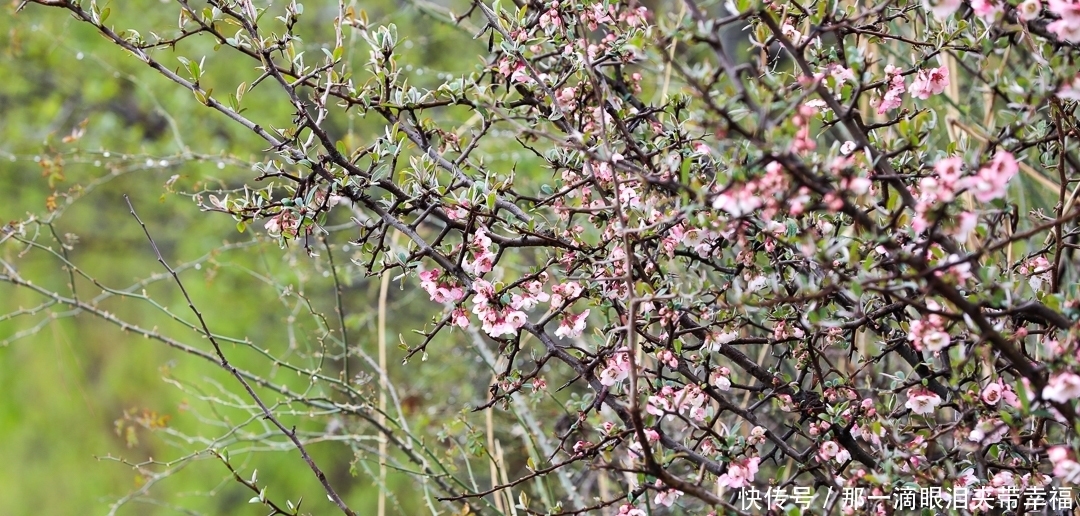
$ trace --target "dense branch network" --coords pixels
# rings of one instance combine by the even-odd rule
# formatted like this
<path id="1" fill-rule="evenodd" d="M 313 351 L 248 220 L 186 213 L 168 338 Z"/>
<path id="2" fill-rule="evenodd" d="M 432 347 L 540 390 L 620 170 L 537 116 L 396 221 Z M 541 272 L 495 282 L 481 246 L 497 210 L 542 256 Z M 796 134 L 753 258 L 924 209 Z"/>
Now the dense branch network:
<path id="1" fill-rule="evenodd" d="M 482 490 L 446 480 L 408 440 L 397 441 L 398 450 L 438 481 L 442 501 L 491 500 L 501 491 L 525 490 L 538 477 L 573 474 L 621 483 L 592 507 L 581 493 L 562 493 L 577 504 L 546 513 L 577 514 L 621 504 L 618 514 L 635 514 L 640 504 L 708 506 L 740 514 L 734 490 L 771 485 L 759 471 L 785 471 L 772 486 L 863 487 L 876 493 L 911 481 L 994 491 L 1076 480 L 1080 465 L 1072 457 L 1080 379 L 1076 372 L 1076 238 L 1075 102 L 1080 100 L 1080 80 L 1069 74 L 1080 29 L 1080 8 L 1065 0 L 1005 5 L 991 1 L 929 4 L 840 2 L 821 10 L 794 2 L 734 3 L 729 7 L 688 0 L 663 17 L 634 2 L 520 2 L 516 13 L 475 0 L 454 23 L 477 23 L 489 43 L 483 68 L 427 89 L 414 86 L 398 60 L 397 27 L 369 25 L 366 16 L 339 2 L 334 22 L 335 40 L 316 65 L 305 61 L 302 6 L 260 7 L 250 1 L 211 0 L 205 10 L 179 0 L 180 24 L 173 36 L 149 42 L 110 25 L 95 3 L 33 2 L 63 8 L 222 116 L 264 139 L 272 154 L 253 179 L 273 186 L 217 193 L 204 207 L 246 224 L 260 219 L 270 237 L 314 255 L 334 216 L 349 211 L 363 272 L 374 277 L 398 268 L 444 309 L 406 356 L 426 355 L 455 329 L 480 329 L 500 355 L 489 399 L 475 410 L 497 410 L 560 378 L 562 391 L 585 393 L 584 403 L 557 403 L 571 421 L 564 429 L 544 428 L 561 446 L 520 476 Z M 198 34 L 212 37 L 233 58 L 253 63 L 260 74 L 227 99 L 204 89 L 200 60 L 188 57 L 178 72 L 160 61 L 164 49 L 181 49 Z M 273 129 L 239 106 L 255 87 L 282 91 L 294 114 L 290 128 Z M 1047 186 L 1057 206 L 1029 222 L 1017 220 L 1006 193 L 1023 179 Z M 282 425 L 214 342 L 216 358 L 295 445 L 340 511 L 353 515 L 291 429 Z M 366 146 L 346 148 L 332 121 L 350 115 L 382 118 L 383 131 Z M 974 131 L 967 119 L 979 119 L 958 88 L 982 90 L 988 120 L 1004 105 L 1015 111 L 1007 119 Z M 348 37 L 359 37 L 370 47 L 367 63 L 345 52 Z M 1029 59 L 1063 64 L 1038 84 Z M 93 313 L 92 306 L 38 289 L 53 301 Z M 751 43 L 747 50 L 723 34 L 746 27 Z M 513 162 L 497 157 L 510 146 L 527 157 Z M 1 279 L 26 288 L 38 288 L 9 271 Z M 389 244 L 395 232 L 409 242 L 402 253 Z M 202 335 L 213 335 L 189 298 Z M 355 417 L 368 411 L 331 405 Z M 402 429 L 382 427 L 377 431 L 392 438 Z"/>

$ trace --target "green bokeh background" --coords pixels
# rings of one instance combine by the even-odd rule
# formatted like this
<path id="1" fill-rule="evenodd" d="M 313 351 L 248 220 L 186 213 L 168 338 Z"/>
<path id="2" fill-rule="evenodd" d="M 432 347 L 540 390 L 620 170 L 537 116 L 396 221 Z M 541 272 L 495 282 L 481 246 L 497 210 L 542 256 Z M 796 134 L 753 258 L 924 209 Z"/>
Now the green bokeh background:
<path id="1" fill-rule="evenodd" d="M 189 192 L 206 185 L 235 186 L 254 177 L 249 164 L 267 159 L 266 143 L 198 103 L 193 97 L 58 9 L 30 6 L 16 15 L 14 2 L 0 6 L 0 182 L 2 222 L 48 217 L 49 194 L 95 187 L 69 206 L 59 197 L 63 215 L 52 224 L 58 235 L 78 235 L 67 255 L 74 264 L 109 288 L 124 288 L 162 271 L 122 198 L 128 194 L 173 266 L 197 259 L 229 242 L 252 242 L 254 231 L 239 234 L 231 217 L 200 212 L 190 195 L 168 192 L 165 183 L 176 174 L 175 191 Z M 149 478 L 129 465 L 151 460 L 168 462 L 211 447 L 208 441 L 189 441 L 181 436 L 211 439 L 225 435 L 227 428 L 208 425 L 206 417 L 240 426 L 251 410 L 218 407 L 216 414 L 205 401 L 175 385 L 197 386 L 220 400 L 241 392 L 234 380 L 214 365 L 91 316 L 65 317 L 67 308 L 57 307 L 0 321 L 0 481 L 0 513 L 7 515 L 107 514 L 116 501 L 141 487 Z M 333 315 L 333 286 L 322 260 L 309 260 L 297 247 L 283 252 L 274 242 L 258 242 L 242 250 L 225 251 L 180 275 L 215 333 L 245 340 L 303 367 L 315 367 L 318 360 L 302 351 L 317 348 L 318 327 L 297 296 L 281 296 L 284 288 L 306 293 L 317 310 Z M 417 425 L 449 420 L 466 405 L 483 399 L 489 377 L 472 358 L 400 366 L 404 353 L 396 347 L 397 337 L 441 312 L 413 289 L 389 289 L 391 377 L 418 410 L 409 417 Z M 407 41 L 400 48 L 416 84 L 434 84 L 439 73 L 475 70 L 484 44 L 408 4 L 379 0 L 361 5 L 373 25 L 395 23 Z M 148 494 L 119 508 L 117 514 L 267 514 L 267 508 L 247 502 L 253 494 L 231 480 L 221 462 L 204 455 L 150 488 Z M 335 511 L 297 452 L 258 419 L 241 427 L 256 434 L 265 429 L 282 452 L 249 453 L 259 443 L 231 443 L 232 463 L 246 476 L 259 469 L 259 482 L 278 503 L 304 496 L 304 512 L 327 514 Z M 339 442 L 312 443 L 309 449 L 349 504 L 362 515 L 375 509 L 374 455 L 360 456 Z M 345 316 L 353 343 L 374 355 L 377 281 L 343 270 Z M 57 258 L 11 241 L 0 244 L 0 257 L 16 266 L 20 275 L 54 291 L 69 294 L 67 273 Z M 204 351 L 209 343 L 147 302 L 111 297 L 99 307 Z M 226 91 L 257 76 L 251 62 L 215 52 L 205 37 L 180 47 L 190 57 L 207 53 L 205 87 Z M 135 26 L 175 33 L 176 4 L 138 0 L 114 3 L 109 23 L 119 28 Z M 268 83 L 248 94 L 243 101 L 261 124 L 283 126 L 291 119 L 289 107 Z M 234 364 L 303 391 L 308 380 L 269 366 L 261 356 L 242 344 L 224 347 Z M 332 37 L 336 2 L 308 2 L 304 19 L 312 56 Z M 414 514 L 421 509 L 420 485 L 405 475 L 391 474 L 391 513 Z M 185 321 L 194 321 L 174 283 L 159 280 L 146 287 L 148 296 Z M 346 142 L 362 142 L 383 126 L 354 112 L 333 123 Z M 0 313 L 38 306 L 45 298 L 3 282 L 0 286 Z M 168 416 L 167 429 L 152 432 L 124 418 L 126 413 Z M 340 265 L 351 257 L 347 242 L 356 235 L 340 232 L 330 237 Z M 320 431 L 330 420 L 287 415 L 282 422 Z M 39 160 L 63 159 L 62 174 L 51 187 Z M 368 51 L 356 34 L 349 35 L 353 64 L 361 68 Z M 83 300 L 101 294 L 101 288 L 79 278 L 74 289 Z M 178 53 L 165 48 L 154 53 L 162 63 L 179 68 Z M 61 141 L 85 120 L 85 134 L 76 142 Z M 341 364 L 328 362 L 323 373 L 336 377 Z M 39 236 L 38 241 L 61 250 L 55 239 Z M 289 316 L 297 318 L 292 333 L 286 330 Z M 270 403 L 281 397 L 259 390 Z"/>

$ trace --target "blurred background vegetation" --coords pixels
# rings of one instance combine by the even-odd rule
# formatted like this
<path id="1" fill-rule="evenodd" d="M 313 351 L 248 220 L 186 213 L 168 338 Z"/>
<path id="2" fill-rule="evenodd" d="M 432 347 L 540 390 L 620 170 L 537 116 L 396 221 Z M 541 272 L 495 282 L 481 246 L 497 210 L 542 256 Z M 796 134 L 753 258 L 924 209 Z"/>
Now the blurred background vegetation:
<path id="1" fill-rule="evenodd" d="M 0 245 L 0 257 L 37 285 L 90 302 L 105 287 L 146 294 L 154 302 L 117 296 L 100 299 L 98 308 L 202 350 L 211 348 L 185 324 L 195 322 L 172 281 L 168 281 L 122 197 L 128 194 L 171 264 L 182 268 L 181 277 L 215 333 L 237 340 L 224 349 L 236 365 L 301 392 L 309 388 L 308 379 L 274 366 L 257 348 L 302 367 L 319 368 L 331 378 L 341 375 L 338 321 L 322 322 L 313 312 L 334 315 L 334 284 L 323 248 L 314 260 L 296 246 L 283 252 L 259 230 L 240 233 L 229 216 L 201 212 L 190 194 L 207 188 L 239 186 L 255 176 L 251 165 L 267 158 L 265 142 L 201 106 L 196 99 L 59 10 L 31 6 L 16 14 L 17 1 L 0 5 L 0 142 L 0 222 L 40 219 L 28 236 L 51 249 L 35 249 L 11 240 Z M 0 340 L 0 513 L 7 515 L 130 514 L 266 514 L 267 508 L 247 502 L 253 494 L 232 480 L 222 463 L 203 452 L 194 462 L 180 459 L 213 448 L 230 450 L 232 465 L 246 477 L 258 468 L 260 482 L 277 501 L 304 499 L 303 511 L 322 515 L 334 510 L 297 452 L 264 421 L 254 418 L 235 381 L 217 366 L 87 314 L 79 315 L 29 290 L 2 283 L 0 289 Z M 490 378 L 471 354 L 452 351 L 459 343 L 441 342 L 433 349 L 457 358 L 400 365 L 405 353 L 397 348 L 399 333 L 416 345 L 411 331 L 442 311 L 414 289 L 393 286 L 388 296 L 391 376 L 411 423 L 420 427 L 451 422 L 466 405 L 484 402 Z M 395 23 L 406 40 L 400 50 L 416 85 L 432 85 L 445 73 L 477 70 L 485 45 L 412 3 L 375 0 L 361 5 L 373 25 Z M 328 436 L 309 448 L 349 504 L 362 515 L 375 510 L 375 443 L 345 445 L 333 438 L 352 429 L 331 417 L 311 418 L 305 406 L 278 406 L 283 423 Z M 328 240 L 341 273 L 345 319 L 351 343 L 374 356 L 379 278 L 366 278 L 351 264 L 350 232 L 338 230 Z M 169 34 L 175 32 L 177 7 L 157 0 L 131 0 L 113 5 L 110 23 L 118 27 L 145 27 Z M 207 53 L 207 76 L 226 91 L 256 76 L 252 64 L 214 55 L 211 40 L 184 43 L 189 56 Z M 288 104 L 269 87 L 254 89 L 245 100 L 261 123 L 285 126 L 291 118 Z M 332 37 L 336 2 L 309 2 L 305 16 L 312 53 Z M 361 142 L 383 127 L 353 111 L 336 132 Z M 421 510 L 421 496 L 391 500 L 391 513 L 414 514 Z M 410 476 L 390 474 L 391 491 L 407 494 L 421 490 Z M 71 289 L 62 255 L 101 285 L 77 277 Z M 361 69 L 368 51 L 349 34 L 353 65 Z M 166 463 L 150 469 L 171 474 L 161 479 L 131 466 L 152 461 Z M 181 66 L 166 48 L 154 55 L 164 63 Z M 371 370 L 355 358 L 353 373 Z M 271 402 L 283 400 L 268 391 L 260 391 Z M 373 393 L 377 384 L 369 379 L 363 390 Z M 452 433 L 469 435 L 460 425 Z"/>

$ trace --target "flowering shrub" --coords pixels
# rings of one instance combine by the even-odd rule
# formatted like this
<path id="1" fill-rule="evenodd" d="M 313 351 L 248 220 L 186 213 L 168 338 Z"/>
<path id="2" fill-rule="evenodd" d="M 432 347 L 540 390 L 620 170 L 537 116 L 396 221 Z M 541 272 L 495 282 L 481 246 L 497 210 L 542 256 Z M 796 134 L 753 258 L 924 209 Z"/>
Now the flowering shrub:
<path id="1" fill-rule="evenodd" d="M 1077 270 L 1078 166 L 1076 155 L 1080 3 L 1069 0 L 817 3 L 687 0 L 654 12 L 633 1 L 473 3 L 438 12 L 479 39 L 477 70 L 427 84 L 398 61 L 404 36 L 343 3 L 317 14 L 295 2 L 263 7 L 249 0 L 211 0 L 205 9 L 177 0 L 178 28 L 115 27 L 95 2 L 36 1 L 65 11 L 196 97 L 214 116 L 227 118 L 262 138 L 271 150 L 249 186 L 216 192 L 204 209 L 265 229 L 266 236 L 320 261 L 314 242 L 344 212 L 363 272 L 377 276 L 396 269 L 427 294 L 434 320 L 404 342 L 408 355 L 452 359 L 447 338 L 469 332 L 496 355 L 490 398 L 476 410 L 507 410 L 523 399 L 539 414 L 536 437 L 556 444 L 548 454 L 503 458 L 508 474 L 468 483 L 398 439 L 401 454 L 450 507 L 465 503 L 499 512 L 641 514 L 666 511 L 742 513 L 738 490 L 774 486 L 859 487 L 878 494 L 909 485 L 972 489 L 971 513 L 991 511 L 1001 493 L 1062 485 L 1078 478 L 1075 399 L 1080 396 Z M 238 93 L 222 95 L 187 44 L 195 34 L 211 38 L 220 53 L 254 68 L 249 88 L 277 88 L 295 112 L 291 126 L 274 128 Z M 350 116 L 380 119 L 382 128 L 357 146 L 346 145 L 335 121 Z M 354 514 L 333 481 L 322 486 L 342 512 Z M 355 405 L 333 402 L 316 406 L 356 419 Z M 840 509 L 836 497 L 820 497 L 829 514 Z M 165 47 L 187 54 L 178 70 Z M 374 428 L 389 437 L 403 431 L 401 425 Z M 2 279 L 28 287 L 11 273 Z M 867 508 L 885 515 L 884 502 Z"/>

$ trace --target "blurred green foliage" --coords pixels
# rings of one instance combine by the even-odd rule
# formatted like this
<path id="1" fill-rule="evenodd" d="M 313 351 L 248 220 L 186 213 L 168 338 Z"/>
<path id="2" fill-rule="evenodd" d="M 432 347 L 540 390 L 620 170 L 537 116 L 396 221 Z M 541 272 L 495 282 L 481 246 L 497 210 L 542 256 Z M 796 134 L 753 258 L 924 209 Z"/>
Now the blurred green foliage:
<path id="1" fill-rule="evenodd" d="M 213 185 L 234 187 L 254 176 L 250 165 L 266 158 L 264 141 L 203 107 L 193 97 L 60 11 L 32 5 L 17 14 L 14 2 L 0 8 L 0 190 L 5 193 L 0 221 L 49 220 L 56 237 L 38 238 L 57 254 L 8 241 L 0 246 L 0 258 L 17 265 L 20 275 L 56 292 L 71 292 L 60 254 L 108 288 L 142 290 L 176 318 L 144 301 L 111 297 L 97 306 L 130 322 L 208 352 L 208 343 L 179 321 L 195 322 L 174 284 L 167 280 L 122 198 L 129 195 L 172 265 L 190 264 L 180 275 L 214 332 L 250 343 L 297 365 L 319 367 L 330 377 L 340 374 L 340 361 L 322 360 L 317 351 L 341 354 L 331 338 L 319 343 L 324 331 L 299 293 L 311 294 L 311 309 L 333 315 L 333 283 L 322 259 L 308 259 L 300 249 L 280 250 L 275 243 L 256 241 L 252 231 L 239 234 L 231 217 L 200 212 L 188 193 Z M 265 514 L 267 508 L 247 502 L 253 494 L 231 480 L 223 464 L 206 454 L 160 480 L 131 466 L 149 461 L 168 462 L 238 439 L 263 439 L 228 444 L 234 467 L 247 476 L 257 467 L 261 484 L 280 501 L 305 496 L 303 511 L 321 515 L 334 510 L 296 451 L 263 420 L 248 420 L 251 402 L 241 397 L 233 379 L 215 365 L 90 316 L 73 317 L 63 306 L 53 306 L 32 314 L 0 318 L 0 449 L 0 512 L 6 515 L 106 514 L 125 495 L 149 493 L 119 508 L 117 514 Z M 407 40 L 402 49 L 417 84 L 434 83 L 440 73 L 476 70 L 483 43 L 410 5 L 382 0 L 363 4 L 371 23 L 396 23 Z M 469 361 L 429 364 L 416 361 L 407 368 L 391 367 L 408 404 L 426 407 L 409 416 L 419 425 L 450 420 L 467 403 L 482 401 L 490 378 Z M 362 515 L 375 509 L 375 454 L 330 441 L 311 444 L 310 450 L 350 505 Z M 378 280 L 343 276 L 345 317 L 354 344 L 374 354 Z M 439 312 L 410 289 L 389 289 L 391 365 L 402 363 L 396 339 Z M 208 87 L 228 91 L 257 75 L 249 62 L 214 53 L 211 40 L 184 43 L 185 56 L 207 55 Z M 177 9 L 170 3 L 142 0 L 113 4 L 110 22 L 117 27 L 159 27 L 163 36 L 175 30 Z M 303 392 L 308 379 L 273 367 L 252 347 L 237 342 L 224 349 L 236 365 Z M 243 101 L 260 123 L 285 125 L 291 116 L 288 104 L 271 87 L 255 88 Z M 307 5 L 311 53 L 333 37 L 334 1 Z M 0 285 L 0 315 L 40 306 L 45 297 L 5 284 Z M 334 128 L 346 142 L 362 140 L 380 127 L 354 111 Z M 304 407 L 279 405 L 284 423 L 319 431 L 328 421 L 308 418 Z M 335 233 L 330 239 L 339 264 L 349 262 L 348 233 Z M 77 276 L 73 291 L 85 301 L 102 293 L 101 287 Z M 400 515 L 420 511 L 421 497 L 408 497 L 390 502 Z M 361 68 L 367 53 L 359 39 L 348 36 L 353 65 Z M 391 474 L 392 492 L 407 493 L 418 488 L 409 477 Z M 169 48 L 154 55 L 180 68 Z M 240 243 L 245 249 L 215 251 L 225 243 Z M 270 445 L 283 452 L 244 453 Z M 141 287 L 135 282 L 157 274 L 159 280 Z M 260 392 L 270 402 L 286 401 L 266 390 Z"/>

